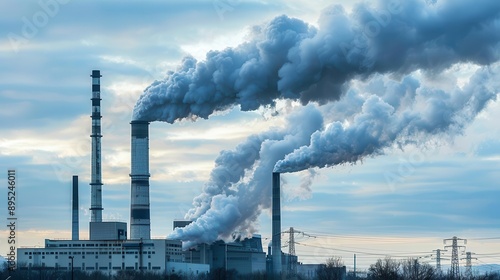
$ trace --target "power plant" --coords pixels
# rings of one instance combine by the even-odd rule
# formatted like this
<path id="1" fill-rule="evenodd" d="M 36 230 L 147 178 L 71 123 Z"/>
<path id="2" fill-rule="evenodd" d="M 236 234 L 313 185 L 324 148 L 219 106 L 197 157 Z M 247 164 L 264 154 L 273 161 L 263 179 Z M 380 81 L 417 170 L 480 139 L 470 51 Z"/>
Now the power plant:
<path id="1" fill-rule="evenodd" d="M 29 269 L 79 270 L 87 272 L 97 271 L 111 275 L 115 274 L 119 271 L 144 271 L 165 274 L 188 274 L 195 275 L 218 271 L 226 271 L 233 270 L 242 275 L 256 273 L 267 273 L 270 279 L 280 279 L 286 275 L 293 276 L 301 271 L 312 277 L 318 265 L 300 265 L 293 249 L 287 254 L 282 252 L 281 229 L 281 192 L 280 171 L 288 170 L 286 166 L 269 173 L 266 190 L 270 190 L 271 197 L 266 193 L 265 198 L 271 200 L 272 230 L 271 240 L 266 254 L 263 249 L 261 236 L 257 234 L 247 238 L 234 235 L 231 243 L 218 240 L 207 242 L 193 242 L 179 238 L 151 239 L 151 228 L 149 148 L 149 120 L 135 119 L 130 122 L 131 133 L 130 138 L 131 147 L 130 164 L 130 227 L 125 222 L 103 221 L 102 180 L 101 130 L 100 85 L 101 74 L 99 70 L 92 70 L 91 156 L 89 240 L 80 240 L 79 229 L 79 180 L 77 175 L 73 176 L 71 187 L 72 198 L 71 209 L 71 239 L 65 240 L 46 239 L 44 248 L 18 248 L 18 269 Z M 459 274 L 459 261 L 457 240 L 463 240 L 453 237 L 452 269 L 455 276 Z M 193 228 L 198 220 L 173 221 L 174 231 Z M 471 273 L 472 253 L 468 253 L 466 269 Z M 290 229 L 289 247 L 293 246 L 293 229 Z M 191 245 L 183 251 L 184 241 Z M 440 266 L 440 250 L 436 259 Z M 345 265 L 340 272 L 346 275 Z M 280 133 L 271 136 L 280 139 Z"/>
<path id="2" fill-rule="evenodd" d="M 281 252 L 280 182 L 280 173 L 272 173 L 273 232 L 272 247 L 267 257 L 262 247 L 261 236 L 256 234 L 249 238 L 236 238 L 234 242 L 217 241 L 211 244 L 199 244 L 185 251 L 182 250 L 182 241 L 174 239 L 151 239 L 150 201 L 149 194 L 149 121 L 135 120 L 131 121 L 131 168 L 130 227 L 127 233 L 127 223 L 102 221 L 102 196 L 101 115 L 100 103 L 101 99 L 100 84 L 101 74 L 99 70 L 92 70 L 91 157 L 91 176 L 90 181 L 91 197 L 89 231 L 89 240 L 82 240 L 79 236 L 79 182 L 77 174 L 73 176 L 71 185 L 72 201 L 72 215 L 71 240 L 57 240 L 45 239 L 45 248 L 18 248 L 18 269 L 34 269 L 38 268 L 62 270 L 100 271 L 110 275 L 122 270 L 136 270 L 170 274 L 174 273 L 199 274 L 219 269 L 236 271 L 241 274 L 262 273 L 268 272 L 277 275 L 281 274 L 285 257 Z M 189 226 L 192 221 L 173 221 L 174 228 Z"/>

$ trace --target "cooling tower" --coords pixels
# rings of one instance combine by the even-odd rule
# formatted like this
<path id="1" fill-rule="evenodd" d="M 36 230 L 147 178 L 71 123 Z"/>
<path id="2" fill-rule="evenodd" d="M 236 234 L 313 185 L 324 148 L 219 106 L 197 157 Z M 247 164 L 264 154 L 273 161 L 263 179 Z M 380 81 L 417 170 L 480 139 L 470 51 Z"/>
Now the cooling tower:
<path id="1" fill-rule="evenodd" d="M 273 274 L 279 276 L 281 273 L 281 231 L 280 196 L 280 173 L 273 172 L 272 177 L 272 256 Z"/>
<path id="2" fill-rule="evenodd" d="M 149 122 L 143 121 L 131 121 L 131 128 L 131 203 L 130 226 L 130 239 L 150 239 L 150 214 L 149 191 L 149 131 Z"/>

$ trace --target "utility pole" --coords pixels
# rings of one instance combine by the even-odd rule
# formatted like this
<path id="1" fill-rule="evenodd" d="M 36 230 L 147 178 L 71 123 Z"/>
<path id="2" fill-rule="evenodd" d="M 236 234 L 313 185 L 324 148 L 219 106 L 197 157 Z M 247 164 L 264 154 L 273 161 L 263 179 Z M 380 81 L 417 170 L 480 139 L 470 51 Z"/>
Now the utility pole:
<path id="1" fill-rule="evenodd" d="M 433 250 L 433 252 L 436 252 L 436 258 L 435 256 L 436 264 L 436 269 L 439 274 L 443 273 L 442 272 L 441 267 L 441 260 L 445 259 L 441 257 L 442 252 L 444 252 L 448 250 L 436 249 L 438 250 Z"/>
<path id="2" fill-rule="evenodd" d="M 354 279 L 356 279 L 356 254 L 354 254 Z"/>
<path id="3" fill-rule="evenodd" d="M 459 248 L 464 248 L 465 250 L 465 246 L 460 246 L 459 247 L 458 242 L 463 240 L 464 244 L 467 244 L 467 240 L 454 236 L 454 237 L 447 239 L 443 239 L 445 245 L 447 241 L 452 241 L 452 245 L 445 246 L 445 248 L 452 248 L 451 267 L 451 275 L 453 279 L 460 279 L 459 262 L 458 252 Z"/>
<path id="4" fill-rule="evenodd" d="M 465 275 L 467 279 L 472 279 L 472 259 L 476 259 L 477 261 L 477 258 L 472 258 L 472 254 L 475 254 L 471 252 L 466 252 L 466 257 L 461 259 L 465 259 L 466 260 L 466 264 L 465 266 L 466 270 L 465 271 Z"/>

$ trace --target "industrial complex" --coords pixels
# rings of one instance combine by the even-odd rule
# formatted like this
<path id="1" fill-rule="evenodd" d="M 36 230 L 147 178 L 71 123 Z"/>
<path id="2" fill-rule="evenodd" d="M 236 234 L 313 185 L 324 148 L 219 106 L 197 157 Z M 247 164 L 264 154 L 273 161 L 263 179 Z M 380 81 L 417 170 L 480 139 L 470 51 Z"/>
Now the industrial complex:
<path id="1" fill-rule="evenodd" d="M 272 204 L 272 241 L 267 249 L 267 254 L 263 249 L 261 236 L 256 234 L 249 238 L 237 239 L 232 242 L 217 241 L 211 244 L 200 244 L 183 251 L 181 240 L 163 239 L 150 239 L 149 166 L 149 121 L 131 121 L 131 174 L 130 226 L 123 222 L 107 222 L 102 220 L 102 187 L 101 136 L 100 81 L 101 75 L 99 70 L 92 70 L 92 101 L 91 168 L 91 203 L 90 208 L 91 218 L 89 226 L 89 240 L 80 240 L 79 233 L 78 175 L 72 177 L 72 238 L 67 240 L 56 240 L 46 239 L 44 248 L 18 248 L 18 269 L 34 269 L 39 268 L 59 270 L 79 270 L 88 272 L 99 271 L 105 274 L 113 275 L 121 270 L 130 270 L 154 272 L 165 274 L 175 274 L 198 275 L 219 269 L 235 271 L 240 274 L 265 273 L 279 275 L 293 263 L 296 272 L 297 256 L 281 253 L 280 181 L 280 173 L 272 173 Z M 187 226 L 192 221 L 173 221 L 174 228 Z M 306 274 L 312 274 L 310 270 L 303 268 Z"/>

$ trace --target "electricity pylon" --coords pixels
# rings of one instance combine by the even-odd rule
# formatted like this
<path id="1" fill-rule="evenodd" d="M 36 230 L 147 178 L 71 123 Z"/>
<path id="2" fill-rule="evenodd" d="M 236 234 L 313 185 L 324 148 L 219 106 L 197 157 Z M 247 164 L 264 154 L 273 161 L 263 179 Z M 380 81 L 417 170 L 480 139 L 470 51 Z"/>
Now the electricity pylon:
<path id="1" fill-rule="evenodd" d="M 447 240 L 448 241 L 452 241 L 452 245 L 445 246 L 445 248 L 452 248 L 451 267 L 451 273 L 452 279 L 460 279 L 459 262 L 458 252 L 459 248 L 464 248 L 465 250 L 465 246 L 460 246 L 459 247 L 458 242 L 463 240 L 464 244 L 467 244 L 467 240 L 454 236 L 454 237 L 447 239 L 443 239 L 445 245 Z"/>

